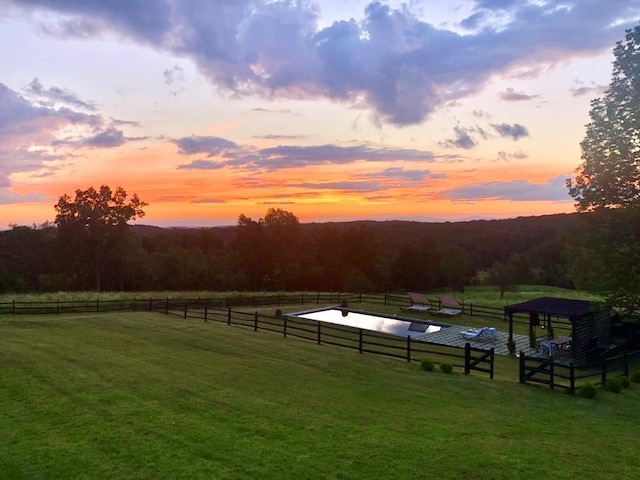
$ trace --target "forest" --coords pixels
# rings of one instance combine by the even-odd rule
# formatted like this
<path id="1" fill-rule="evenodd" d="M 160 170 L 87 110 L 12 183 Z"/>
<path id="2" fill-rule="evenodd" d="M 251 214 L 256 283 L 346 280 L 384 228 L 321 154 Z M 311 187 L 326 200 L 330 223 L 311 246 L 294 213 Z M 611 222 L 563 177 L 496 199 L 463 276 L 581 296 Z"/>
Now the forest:
<path id="1" fill-rule="evenodd" d="M 365 221 L 338 223 L 300 223 L 294 213 L 270 208 L 264 218 L 256 220 L 240 215 L 236 226 L 205 228 L 163 228 L 141 225 L 123 225 L 115 236 L 102 231 L 92 235 L 86 225 L 83 230 L 67 232 L 63 223 L 13 227 L 0 233 L 0 291 L 7 293 L 86 290 L 131 291 L 188 290 L 235 291 L 339 291 L 361 292 L 452 289 L 459 290 L 470 284 L 491 284 L 506 289 L 515 284 L 534 283 L 567 287 L 585 287 L 575 240 L 588 214 L 563 214 L 502 220 L 432 223 L 401 221 Z"/>

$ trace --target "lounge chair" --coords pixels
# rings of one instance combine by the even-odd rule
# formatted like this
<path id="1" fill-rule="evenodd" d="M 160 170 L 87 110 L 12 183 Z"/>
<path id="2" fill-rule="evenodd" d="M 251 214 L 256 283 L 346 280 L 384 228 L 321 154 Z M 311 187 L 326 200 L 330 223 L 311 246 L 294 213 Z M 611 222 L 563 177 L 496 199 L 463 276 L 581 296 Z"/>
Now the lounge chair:
<path id="1" fill-rule="evenodd" d="M 492 327 L 484 327 L 479 329 L 470 329 L 460 332 L 462 337 L 468 340 L 495 340 L 497 337 L 497 330 Z"/>
<path id="2" fill-rule="evenodd" d="M 428 299 L 424 294 L 409 292 L 408 294 L 410 299 L 411 305 L 407 307 L 400 307 L 402 311 L 422 312 L 426 312 L 432 308 Z"/>
<path id="3" fill-rule="evenodd" d="M 440 314 L 453 316 L 461 314 L 463 311 L 463 307 L 458 301 L 458 300 L 451 296 L 438 296 L 441 307 L 439 310 L 431 311 L 435 314 Z"/>

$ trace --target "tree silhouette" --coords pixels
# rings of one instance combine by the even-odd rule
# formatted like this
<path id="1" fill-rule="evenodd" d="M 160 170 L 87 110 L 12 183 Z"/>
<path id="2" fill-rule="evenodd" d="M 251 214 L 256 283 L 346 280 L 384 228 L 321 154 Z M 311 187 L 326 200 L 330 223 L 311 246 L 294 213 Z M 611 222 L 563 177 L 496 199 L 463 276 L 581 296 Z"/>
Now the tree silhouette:
<path id="1" fill-rule="evenodd" d="M 98 191 L 91 187 L 86 190 L 76 190 L 74 200 L 67 194 L 62 195 L 54 207 L 57 213 L 55 223 L 58 227 L 58 236 L 62 251 L 66 254 L 74 274 L 82 276 L 88 266 L 93 278 L 96 291 L 100 291 L 103 272 L 111 260 L 110 256 L 117 251 L 121 256 L 127 253 L 121 248 L 125 246 L 128 233 L 128 221 L 144 216 L 143 208 L 148 205 L 135 194 L 128 200 L 126 191 L 118 186 L 114 193 L 108 186 L 102 185 Z"/>

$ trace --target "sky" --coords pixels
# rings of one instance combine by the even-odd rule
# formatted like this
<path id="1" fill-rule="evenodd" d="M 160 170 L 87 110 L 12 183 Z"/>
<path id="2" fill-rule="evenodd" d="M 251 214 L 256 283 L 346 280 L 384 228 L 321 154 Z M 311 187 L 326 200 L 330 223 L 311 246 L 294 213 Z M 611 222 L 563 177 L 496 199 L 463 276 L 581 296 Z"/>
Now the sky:
<path id="1" fill-rule="evenodd" d="M 580 149 L 592 99 L 602 96 L 610 81 L 614 46 L 640 19 L 640 0 L 425 0 L 421 1 L 307 0 L 0 0 L 0 229 L 55 220 L 54 206 L 60 196 L 100 185 L 119 186 L 148 203 L 140 223 L 162 226 L 198 226 L 235 225 L 241 214 L 257 220 L 273 207 L 294 213 L 302 223 L 369 219 L 376 220 L 456 221 L 550 214 L 576 211 L 565 184 L 580 164 Z"/>

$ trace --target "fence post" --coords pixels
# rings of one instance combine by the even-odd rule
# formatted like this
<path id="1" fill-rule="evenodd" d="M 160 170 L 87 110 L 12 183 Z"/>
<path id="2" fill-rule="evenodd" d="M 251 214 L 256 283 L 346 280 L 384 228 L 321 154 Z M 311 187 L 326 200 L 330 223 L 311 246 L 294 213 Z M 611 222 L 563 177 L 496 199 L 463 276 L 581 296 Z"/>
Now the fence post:
<path id="1" fill-rule="evenodd" d="M 465 375 L 469 375 L 470 371 L 470 353 L 471 355 L 470 348 L 471 346 L 469 342 L 465 342 L 465 350 L 464 369 L 464 373 Z"/>
<path id="2" fill-rule="evenodd" d="M 523 351 L 520 351 L 519 358 L 519 382 L 522 383 L 526 383 L 524 371 L 525 371 L 525 356 Z"/>
<path id="3" fill-rule="evenodd" d="M 573 394 L 575 393 L 575 367 L 573 363 L 570 363 L 569 367 L 570 377 L 570 393 Z"/>
<path id="4" fill-rule="evenodd" d="M 469 306 L 469 315 L 472 316 L 473 316 L 473 303 L 470 303 Z"/>
<path id="5" fill-rule="evenodd" d="M 494 363 L 495 357 L 495 348 L 493 347 L 489 350 L 491 351 L 490 362 L 490 379 L 494 379 L 494 367 L 495 361 Z"/>
<path id="6" fill-rule="evenodd" d="M 362 295 L 360 291 L 359 293 L 359 302 L 361 305 L 362 301 Z"/>
<path id="7" fill-rule="evenodd" d="M 149 298 L 149 312 L 152 312 L 153 310 L 153 298 Z"/>
<path id="8" fill-rule="evenodd" d="M 257 332 L 258 330 L 258 311 L 255 311 L 254 316 L 254 332 Z"/>
<path id="9" fill-rule="evenodd" d="M 283 320 L 284 320 L 283 331 L 283 335 L 286 339 L 287 333 L 287 316 L 284 316 Z"/>
<path id="10" fill-rule="evenodd" d="M 59 315 L 59 299 L 57 299 L 56 302 L 56 315 Z"/>
<path id="11" fill-rule="evenodd" d="M 97 298 L 96 301 L 96 312 L 99 312 L 99 298 Z"/>
<path id="12" fill-rule="evenodd" d="M 207 322 L 208 312 L 208 307 L 209 306 L 205 305 L 204 310 L 204 322 Z"/>
<path id="13" fill-rule="evenodd" d="M 231 308 L 228 308 L 227 317 L 227 325 L 231 326 Z"/>
<path id="14" fill-rule="evenodd" d="M 12 302 L 12 315 L 15 315 L 16 314 L 15 299 L 13 299 Z"/>
<path id="15" fill-rule="evenodd" d="M 363 330 L 361 327 L 359 330 L 359 353 L 363 354 Z"/>
<path id="16" fill-rule="evenodd" d="M 411 337 L 409 334 L 407 337 L 407 362 L 411 362 Z"/>
<path id="17" fill-rule="evenodd" d="M 316 304 L 318 305 L 320 302 L 320 294 L 321 293 L 317 292 Z"/>
<path id="18" fill-rule="evenodd" d="M 626 351 L 624 354 L 623 360 L 624 358 L 624 376 L 629 377 L 629 369 L 628 354 Z"/>
<path id="19" fill-rule="evenodd" d="M 304 292 L 302 292 L 301 295 L 301 305 L 304 305 Z"/>
<path id="20" fill-rule="evenodd" d="M 165 313 L 168 314 L 169 308 L 169 299 L 167 296 L 165 306 Z"/>
<path id="21" fill-rule="evenodd" d="M 319 320 L 317 323 L 317 344 L 320 345 L 321 345 L 321 323 Z"/>
<path id="22" fill-rule="evenodd" d="M 184 317 L 182 318 L 187 319 L 188 313 L 188 307 L 186 303 L 185 302 L 184 309 Z"/>
<path id="23" fill-rule="evenodd" d="M 601 382 L 603 385 L 606 384 L 607 365 L 607 360 L 603 358 L 602 364 L 601 367 Z"/>

